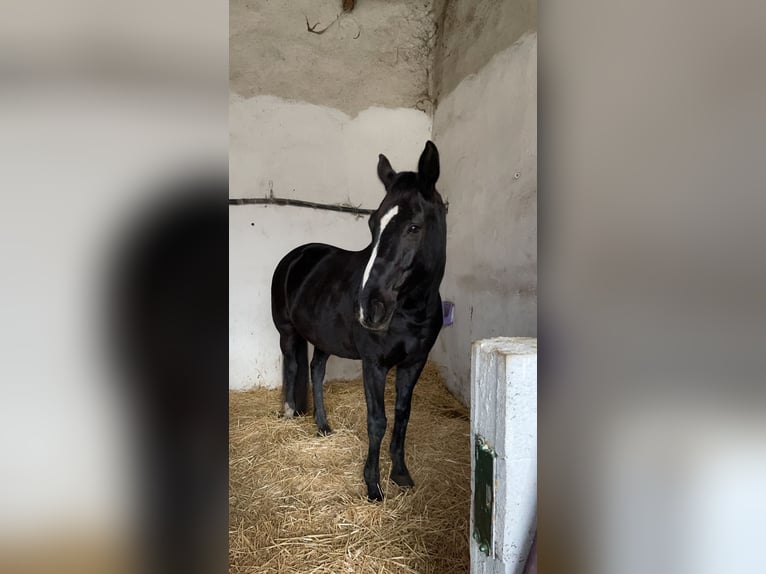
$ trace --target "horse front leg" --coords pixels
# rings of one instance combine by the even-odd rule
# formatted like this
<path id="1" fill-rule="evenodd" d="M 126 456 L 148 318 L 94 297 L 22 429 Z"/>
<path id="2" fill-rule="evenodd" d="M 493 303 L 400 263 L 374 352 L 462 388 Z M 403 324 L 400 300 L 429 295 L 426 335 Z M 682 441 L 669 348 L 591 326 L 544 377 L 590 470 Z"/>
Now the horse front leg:
<path id="1" fill-rule="evenodd" d="M 414 487 L 414 483 L 405 464 L 405 437 L 411 410 L 412 391 L 425 365 L 425 360 L 412 365 L 397 367 L 396 382 L 396 394 L 395 419 L 390 448 L 392 467 L 390 478 L 397 485 L 404 488 Z"/>
<path id="2" fill-rule="evenodd" d="M 380 446 L 385 433 L 387 421 L 385 413 L 384 392 L 387 369 L 368 360 L 363 360 L 363 378 L 367 410 L 367 425 L 369 446 L 367 458 L 364 469 L 364 477 L 367 488 L 369 501 L 380 501 L 384 498 L 380 486 L 379 463 Z"/>

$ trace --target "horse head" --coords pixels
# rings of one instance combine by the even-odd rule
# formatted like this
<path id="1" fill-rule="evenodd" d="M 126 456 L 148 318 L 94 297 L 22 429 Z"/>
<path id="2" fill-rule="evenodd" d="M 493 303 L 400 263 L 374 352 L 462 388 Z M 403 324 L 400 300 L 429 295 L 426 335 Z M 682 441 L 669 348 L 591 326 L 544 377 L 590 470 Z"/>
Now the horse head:
<path id="1" fill-rule="evenodd" d="M 377 171 L 387 193 L 377 210 L 370 216 L 369 223 L 372 236 L 372 250 L 363 273 L 358 300 L 358 321 L 368 330 L 386 330 L 397 307 L 405 297 L 414 296 L 425 298 L 430 290 L 437 290 L 443 275 L 446 258 L 446 207 L 435 186 L 440 171 L 438 150 L 432 142 L 428 141 L 420 157 L 417 172 L 395 172 L 385 155 L 380 154 Z"/>

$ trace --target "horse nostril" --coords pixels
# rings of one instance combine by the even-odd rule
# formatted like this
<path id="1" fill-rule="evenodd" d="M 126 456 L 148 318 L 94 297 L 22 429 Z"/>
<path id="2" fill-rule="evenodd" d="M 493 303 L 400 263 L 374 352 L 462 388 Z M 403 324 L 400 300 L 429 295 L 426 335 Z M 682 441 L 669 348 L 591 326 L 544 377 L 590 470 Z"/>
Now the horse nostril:
<path id="1" fill-rule="evenodd" d="M 382 321 L 384 319 L 386 310 L 383 302 L 377 299 L 373 299 L 371 302 L 372 318 L 373 322 L 377 323 Z"/>

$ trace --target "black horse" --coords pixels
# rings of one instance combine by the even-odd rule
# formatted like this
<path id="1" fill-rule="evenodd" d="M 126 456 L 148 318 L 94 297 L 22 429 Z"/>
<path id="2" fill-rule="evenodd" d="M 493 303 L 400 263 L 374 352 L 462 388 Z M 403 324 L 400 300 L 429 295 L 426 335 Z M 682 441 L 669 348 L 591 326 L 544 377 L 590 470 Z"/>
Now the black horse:
<path id="1" fill-rule="evenodd" d="M 327 359 L 331 355 L 362 361 L 369 445 L 364 475 L 370 500 L 382 500 L 379 478 L 379 451 L 387 423 L 384 404 L 384 388 L 388 371 L 396 366 L 396 391 L 395 421 L 390 448 L 392 463 L 391 480 L 401 487 L 415 486 L 405 464 L 404 447 L 405 435 L 410 413 L 412 392 L 442 325 L 443 314 L 439 288 L 444 273 L 446 254 L 446 206 L 434 186 L 440 174 L 437 147 L 428 140 L 419 160 L 418 172 L 395 172 L 384 155 L 380 155 L 377 170 L 387 193 L 369 220 L 372 242 L 365 250 L 354 252 L 323 244 L 304 244 L 285 256 L 277 266 L 272 280 L 272 313 L 284 359 L 284 415 L 307 414 L 308 362 L 307 341 L 315 346 L 311 366 L 315 420 L 321 435 L 330 433 L 323 402 L 323 383 Z"/>

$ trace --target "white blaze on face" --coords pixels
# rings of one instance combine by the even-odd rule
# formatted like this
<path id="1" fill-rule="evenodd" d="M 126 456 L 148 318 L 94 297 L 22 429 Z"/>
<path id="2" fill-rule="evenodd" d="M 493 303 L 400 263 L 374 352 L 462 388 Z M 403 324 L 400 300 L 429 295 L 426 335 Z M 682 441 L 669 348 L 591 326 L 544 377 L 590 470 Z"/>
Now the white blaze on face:
<path id="1" fill-rule="evenodd" d="M 361 286 L 360 297 L 368 280 L 377 255 L 380 239 L 386 227 L 398 212 L 398 206 L 394 206 L 381 217 L 379 233 L 377 237 L 369 260 L 365 269 Z M 364 313 L 360 302 L 359 312 L 361 321 L 364 321 Z"/>

